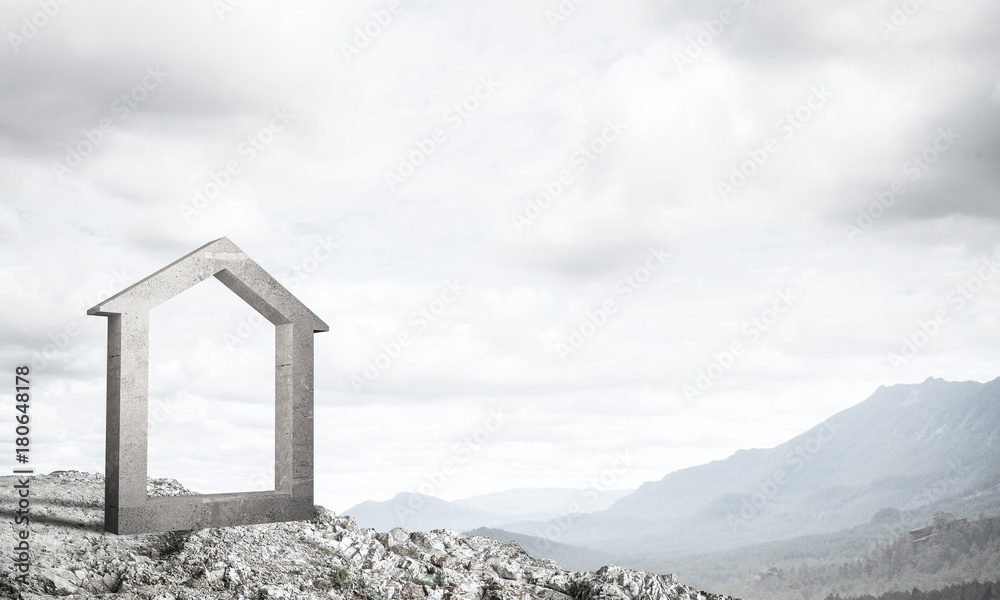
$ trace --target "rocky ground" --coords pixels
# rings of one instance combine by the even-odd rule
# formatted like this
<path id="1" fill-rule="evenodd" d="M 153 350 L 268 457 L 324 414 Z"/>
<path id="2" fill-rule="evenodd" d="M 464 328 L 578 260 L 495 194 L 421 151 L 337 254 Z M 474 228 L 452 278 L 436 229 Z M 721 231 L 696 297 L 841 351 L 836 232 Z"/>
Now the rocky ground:
<path id="1" fill-rule="evenodd" d="M 338 517 L 318 506 L 314 520 L 180 532 L 119 536 L 103 532 L 103 476 L 73 471 L 63 471 L 34 477 L 31 482 L 31 566 L 26 582 L 17 581 L 12 548 L 17 543 L 16 532 L 23 527 L 14 524 L 16 501 L 13 477 L 0 477 L 0 510 L 5 518 L 0 531 L 0 547 L 5 549 L 0 570 L 0 596 L 29 600 L 58 596 L 69 599 L 107 596 L 122 600 L 267 599 L 312 598 L 382 600 L 416 598 L 495 600 L 520 599 L 577 600 L 731 600 L 679 584 L 673 575 L 659 575 L 608 566 L 592 573 L 564 572 L 553 561 L 531 558 L 515 543 L 461 535 L 446 530 L 413 534 L 397 528 L 386 534 L 358 527 L 351 517 Z M 151 495 L 191 494 L 173 479 L 149 480 Z"/>

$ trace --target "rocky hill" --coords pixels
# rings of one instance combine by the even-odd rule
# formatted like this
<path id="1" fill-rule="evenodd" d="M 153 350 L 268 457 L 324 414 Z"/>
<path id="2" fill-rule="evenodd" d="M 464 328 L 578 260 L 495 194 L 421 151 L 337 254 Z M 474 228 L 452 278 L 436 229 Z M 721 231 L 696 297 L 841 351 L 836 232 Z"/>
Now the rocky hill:
<path id="1" fill-rule="evenodd" d="M 30 529 L 31 563 L 28 576 L 19 581 L 12 558 L 0 566 L 0 596 L 29 600 L 52 597 L 75 598 L 111 597 L 124 600 L 188 600 L 216 598 L 256 600 L 309 598 L 383 600 L 413 598 L 497 600 L 537 598 L 551 600 L 730 600 L 677 583 L 676 577 L 607 566 L 595 572 L 566 572 L 551 560 L 530 558 L 518 544 L 440 530 L 427 533 L 410 533 L 398 528 L 384 534 L 359 527 L 351 517 L 338 517 L 318 506 L 315 519 L 308 521 L 116 537 L 102 531 L 103 477 L 69 470 L 33 477 L 30 483 Z M 16 497 L 14 477 L 0 477 L 0 500 L 6 521 L 0 529 L 6 557 L 24 525 L 15 525 Z M 171 479 L 149 481 L 151 495 L 172 495 L 192 493 Z"/>

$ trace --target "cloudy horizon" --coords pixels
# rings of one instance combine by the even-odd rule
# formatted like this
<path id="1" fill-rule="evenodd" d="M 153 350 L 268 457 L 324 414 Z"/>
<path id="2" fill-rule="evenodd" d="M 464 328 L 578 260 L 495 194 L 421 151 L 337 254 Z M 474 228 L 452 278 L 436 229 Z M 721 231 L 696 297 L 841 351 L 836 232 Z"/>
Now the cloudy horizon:
<path id="1" fill-rule="evenodd" d="M 610 486 L 623 489 L 751 447 L 774 447 L 868 397 L 880 386 L 937 378 L 986 382 L 1000 376 L 995 340 L 1000 336 L 1000 69 L 1000 5 L 982 0 L 953 5 L 917 0 L 805 4 L 762 0 L 460 3 L 394 0 L 334 5 L 298 0 L 280 6 L 241 0 L 155 4 L 15 0 L 0 17 L 0 245 L 3 365 L 33 364 L 32 449 L 35 469 L 103 471 L 106 322 L 85 309 L 214 239 L 226 235 L 331 326 L 316 337 L 316 500 L 334 511 L 430 485 L 445 500 L 521 487 L 585 487 L 625 453 L 630 461 Z M 149 475 L 174 477 L 197 491 L 266 489 L 273 447 L 273 330 L 213 279 L 154 310 Z M 2 447 L 13 449 L 14 410 L 0 411 Z"/>

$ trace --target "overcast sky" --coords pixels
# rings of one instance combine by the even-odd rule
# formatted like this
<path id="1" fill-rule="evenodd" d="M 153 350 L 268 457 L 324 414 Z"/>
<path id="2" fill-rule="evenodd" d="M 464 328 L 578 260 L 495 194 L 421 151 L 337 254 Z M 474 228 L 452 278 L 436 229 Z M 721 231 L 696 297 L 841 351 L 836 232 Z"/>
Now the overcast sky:
<path id="1" fill-rule="evenodd" d="M 226 235 L 331 325 L 316 337 L 316 500 L 334 510 L 420 488 L 446 500 L 523 486 L 584 487 L 620 460 L 610 487 L 631 488 L 680 468 L 727 457 L 739 448 L 772 447 L 868 397 L 878 386 L 941 379 L 988 381 L 1000 375 L 1000 276 L 1000 6 L 994 1 L 661 1 L 347 2 L 232 0 L 121 3 L 8 0 L 0 18 L 0 288 L 2 365 L 32 364 L 32 466 L 103 471 L 106 318 L 84 316 L 88 307 L 213 239 Z M 209 280 L 153 311 L 149 475 L 175 477 L 199 492 L 267 489 L 273 450 L 273 330 L 217 281 Z M 13 466 L 13 389 L 2 390 L 0 462 Z"/>

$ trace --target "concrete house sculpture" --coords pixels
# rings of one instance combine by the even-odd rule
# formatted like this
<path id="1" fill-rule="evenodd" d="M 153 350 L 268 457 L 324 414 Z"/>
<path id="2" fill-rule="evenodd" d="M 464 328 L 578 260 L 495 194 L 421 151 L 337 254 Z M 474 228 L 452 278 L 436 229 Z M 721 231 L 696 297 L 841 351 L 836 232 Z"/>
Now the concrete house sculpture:
<path id="1" fill-rule="evenodd" d="M 207 244 L 88 310 L 88 315 L 108 316 L 107 408 L 105 507 L 105 530 L 117 535 L 308 519 L 313 516 L 314 425 L 313 421 L 314 333 L 329 331 L 328 326 L 226 237 Z M 275 478 L 273 491 L 158 497 L 147 497 L 147 435 L 149 316 L 152 309 L 212 276 L 220 281 L 275 326 Z"/>

